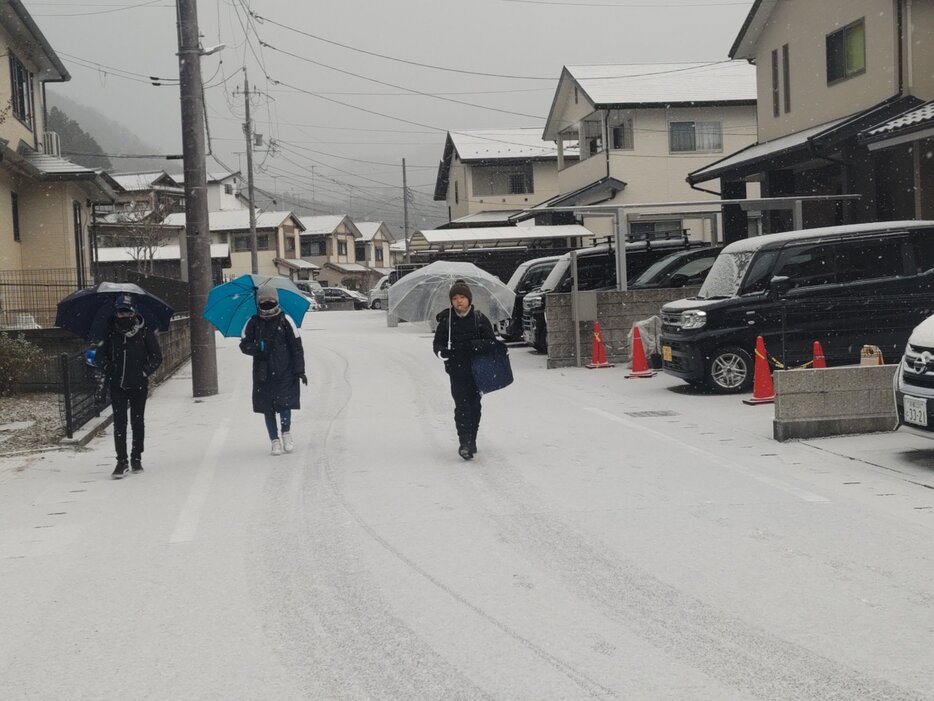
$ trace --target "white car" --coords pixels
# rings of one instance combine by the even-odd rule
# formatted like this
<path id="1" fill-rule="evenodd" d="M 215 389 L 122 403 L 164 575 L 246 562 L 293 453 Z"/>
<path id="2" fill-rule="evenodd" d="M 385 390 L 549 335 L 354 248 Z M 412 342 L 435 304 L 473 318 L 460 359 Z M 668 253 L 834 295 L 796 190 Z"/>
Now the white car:
<path id="1" fill-rule="evenodd" d="M 370 289 L 367 296 L 369 308 L 378 310 L 386 307 L 388 300 L 388 290 L 391 284 L 389 275 L 384 275 L 374 287 Z"/>
<path id="2" fill-rule="evenodd" d="M 910 336 L 903 356 L 896 370 L 894 381 L 895 398 L 898 417 L 898 426 L 934 438 L 934 367 L 934 316 L 931 316 L 914 328 Z"/>

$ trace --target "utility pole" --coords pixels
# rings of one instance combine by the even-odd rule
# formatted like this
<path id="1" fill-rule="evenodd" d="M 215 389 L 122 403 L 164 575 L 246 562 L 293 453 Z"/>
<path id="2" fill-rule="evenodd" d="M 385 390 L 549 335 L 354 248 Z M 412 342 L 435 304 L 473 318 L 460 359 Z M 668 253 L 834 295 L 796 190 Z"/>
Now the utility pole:
<path id="1" fill-rule="evenodd" d="M 196 0 L 177 0 L 178 50 L 186 216 L 185 238 L 189 291 L 189 321 L 192 356 L 192 386 L 194 398 L 218 394 L 217 366 L 214 328 L 202 316 L 212 284 L 210 248 L 210 233 L 207 201 L 204 110 L 202 98 L 201 54 Z"/>
<path id="2" fill-rule="evenodd" d="M 248 189 L 250 234 L 251 258 L 251 269 L 253 274 L 258 274 L 258 250 L 254 196 L 253 161 L 253 132 L 250 111 L 250 92 L 246 66 L 243 67 L 244 77 L 245 121 L 243 127 L 246 138 L 247 171 Z"/>
<path id="3" fill-rule="evenodd" d="M 409 241 L 408 204 L 409 195 L 407 186 L 406 167 L 405 157 L 402 161 L 403 189 L 403 213 L 404 217 L 403 222 L 403 232 L 405 244 L 405 249 L 404 259 L 406 264 L 410 263 Z"/>

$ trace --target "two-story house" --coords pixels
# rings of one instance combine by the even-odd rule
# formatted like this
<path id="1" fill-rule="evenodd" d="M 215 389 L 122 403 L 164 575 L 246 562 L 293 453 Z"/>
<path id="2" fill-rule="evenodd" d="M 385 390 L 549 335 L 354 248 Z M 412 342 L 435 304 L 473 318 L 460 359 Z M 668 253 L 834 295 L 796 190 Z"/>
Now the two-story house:
<path id="1" fill-rule="evenodd" d="M 159 226 L 168 214 L 184 211 L 184 188 L 164 171 L 115 173 L 111 176 L 122 188 L 113 204 L 94 207 L 92 224 L 96 248 L 133 245 L 144 239 L 148 242 L 164 239 L 164 244 L 178 244 L 177 231 L 157 232 Z"/>
<path id="2" fill-rule="evenodd" d="M 717 199 L 717 194 L 693 189 L 684 181 L 689 173 L 755 140 L 755 69 L 745 61 L 706 63 L 566 66 L 561 73 L 542 138 L 558 143 L 558 195 L 535 208 L 540 210 L 602 203 L 626 205 L 672 202 L 672 206 L 627 209 L 627 236 L 632 240 L 677 236 L 686 233 L 695 240 L 718 240 L 720 209 L 703 201 Z M 584 225 L 598 234 L 613 234 L 616 225 L 612 217 L 584 217 Z M 577 158 L 565 158 L 566 145 L 574 145 Z"/>
<path id="3" fill-rule="evenodd" d="M 720 178 L 725 197 L 742 197 L 746 183 L 760 183 L 763 196 L 823 196 L 827 200 L 803 206 L 802 225 L 807 227 L 932 215 L 931 186 L 933 179 L 930 135 L 923 130 L 930 117 L 915 110 L 934 96 L 934 47 L 928 39 L 934 28 L 934 7 L 931 3 L 908 0 L 755 0 L 730 50 L 730 57 L 754 63 L 757 74 L 758 114 L 758 143 L 690 174 L 689 181 L 696 186 Z M 782 231 L 792 227 L 792 217 L 786 212 L 771 212 L 765 223 L 765 231 Z M 845 201 L 833 198 L 840 195 L 859 195 L 858 199 Z"/>
<path id="4" fill-rule="evenodd" d="M 350 217 L 346 215 L 301 216 L 301 221 L 304 227 L 301 237 L 301 258 L 320 267 L 317 279 L 325 286 L 339 286 L 360 291 L 367 291 L 367 282 L 372 276 L 368 267 L 356 259 L 356 243 L 362 239 L 362 233 Z"/>
<path id="5" fill-rule="evenodd" d="M 377 222 L 354 222 L 361 233 L 361 239 L 355 242 L 356 250 L 356 261 L 365 265 L 370 269 L 371 273 L 367 289 L 381 277 L 392 271 L 393 267 L 390 246 L 396 240 L 386 222 L 379 221 Z"/>
<path id="6" fill-rule="evenodd" d="M 45 83 L 69 81 L 70 75 L 20 0 L 0 0 L 0 49 L 9 70 L 0 71 L 0 271 L 56 269 L 65 274 L 70 284 L 82 285 L 90 280 L 91 252 L 88 229 L 92 203 L 112 203 L 120 186 L 104 173 L 75 164 L 59 156 L 58 136 L 45 130 L 46 107 Z M 4 315 L 11 310 L 2 308 Z"/>
<path id="7" fill-rule="evenodd" d="M 245 186 L 241 173 L 237 172 L 206 172 L 206 181 L 207 205 L 210 212 L 248 209 L 248 201 L 242 191 Z M 184 173 L 171 176 L 179 185 L 184 186 Z"/>
<path id="8" fill-rule="evenodd" d="M 558 152 L 553 141 L 542 141 L 540 127 L 448 132 L 435 186 L 434 200 L 447 202 L 449 221 L 486 211 L 522 210 L 558 194 L 557 170 Z M 570 161 L 577 156 L 569 147 L 563 156 Z"/>
<path id="9" fill-rule="evenodd" d="M 292 277 L 294 269 L 302 264 L 293 262 L 299 258 L 300 236 L 304 229 L 301 220 L 290 211 L 273 211 L 269 212 L 256 212 L 255 225 L 257 236 L 258 273 L 262 275 Z M 209 226 L 212 247 L 218 244 L 227 244 L 229 252 L 230 267 L 224 269 L 225 277 L 230 278 L 252 272 L 252 247 L 248 209 L 209 212 Z M 186 225 L 185 213 L 170 214 L 162 223 L 166 227 L 182 227 Z"/>

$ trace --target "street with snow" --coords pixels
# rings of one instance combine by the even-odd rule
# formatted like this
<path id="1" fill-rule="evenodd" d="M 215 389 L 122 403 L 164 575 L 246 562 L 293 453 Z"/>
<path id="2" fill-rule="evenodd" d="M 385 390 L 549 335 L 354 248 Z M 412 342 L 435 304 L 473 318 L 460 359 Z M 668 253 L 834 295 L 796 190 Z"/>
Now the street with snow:
<path id="1" fill-rule="evenodd" d="M 934 442 L 902 432 L 785 443 L 772 441 L 772 406 L 745 406 L 738 397 L 703 394 L 668 376 L 625 380 L 626 368 L 545 370 L 545 357 L 519 345 L 510 350 L 516 383 L 484 398 L 477 457 L 468 463 L 458 456 L 447 378 L 422 324 L 388 328 L 380 311 L 311 313 L 302 330 L 310 381 L 293 421 L 294 453 L 273 458 L 262 419 L 250 409 L 250 362 L 233 339 L 218 338 L 220 394 L 196 402 L 187 367 L 154 391 L 148 406 L 145 472 L 114 482 L 111 429 L 81 450 L 6 458 L 0 465 L 0 672 L 4 699 L 581 699 L 934 699 Z"/>

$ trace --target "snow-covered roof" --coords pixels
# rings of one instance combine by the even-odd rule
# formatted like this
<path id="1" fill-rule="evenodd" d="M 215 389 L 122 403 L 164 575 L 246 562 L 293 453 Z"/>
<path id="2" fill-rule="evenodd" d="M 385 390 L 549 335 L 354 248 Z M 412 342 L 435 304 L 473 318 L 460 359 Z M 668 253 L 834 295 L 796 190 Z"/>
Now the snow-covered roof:
<path id="1" fill-rule="evenodd" d="M 923 126 L 934 121 L 934 101 L 930 101 L 920 106 L 866 131 L 862 135 L 868 140 L 887 136 L 896 132 L 912 130 L 917 127 Z"/>
<path id="2" fill-rule="evenodd" d="M 557 147 L 555 143 L 542 140 L 542 127 L 531 127 L 527 128 L 478 130 L 449 132 L 449 137 L 461 161 L 488 160 L 546 159 L 557 159 Z M 572 153 L 565 152 L 566 155 L 577 155 L 576 150 Z"/>
<path id="3" fill-rule="evenodd" d="M 250 226 L 248 209 L 237 210 L 215 211 L 209 213 L 209 229 L 214 232 L 241 230 L 249 230 Z M 256 229 L 272 229 L 277 228 L 289 218 L 299 222 L 298 218 L 289 211 L 256 212 Z M 167 216 L 163 221 L 163 225 L 174 226 L 186 226 L 185 213 L 175 213 Z"/>
<path id="4" fill-rule="evenodd" d="M 346 222 L 352 230 L 357 228 L 353 221 L 346 215 L 323 215 L 319 216 L 308 216 L 300 217 L 300 220 L 305 228 L 303 234 L 332 234 L 342 222 Z"/>
<path id="5" fill-rule="evenodd" d="M 729 245 L 724 249 L 723 253 L 737 253 L 754 251 L 769 243 L 779 243 L 801 239 L 815 238 L 848 234 L 897 231 L 901 230 L 934 227 L 934 220 L 902 220 L 900 221 L 876 222 L 815 228 L 764 235 L 740 240 Z"/>
<path id="6" fill-rule="evenodd" d="M 99 262 L 126 262 L 141 259 L 150 259 L 149 252 L 136 248 L 113 247 L 97 248 L 97 258 Z M 151 259 L 156 260 L 180 260 L 180 247 L 176 245 L 157 246 L 152 252 Z M 210 251 L 212 258 L 229 258 L 229 244 L 224 244 L 211 244 Z"/>
<path id="7" fill-rule="evenodd" d="M 208 184 L 224 182 L 229 179 L 240 175 L 239 171 L 235 172 L 220 172 L 206 173 L 206 181 Z M 184 173 L 170 176 L 178 183 L 183 185 L 184 181 Z"/>
<path id="8" fill-rule="evenodd" d="M 357 228 L 360 232 L 364 241 L 371 241 L 380 229 L 380 228 L 385 226 L 385 223 L 381 221 L 375 222 L 354 222 Z M 392 240 L 392 235 L 387 226 L 386 227 L 387 231 L 389 232 L 390 240 Z"/>
<path id="9" fill-rule="evenodd" d="M 370 272 L 370 269 L 364 265 L 356 263 L 349 263 L 327 262 L 324 267 L 330 267 L 342 272 L 346 272 L 350 273 L 357 272 L 363 273 Z"/>
<path id="10" fill-rule="evenodd" d="M 274 262 L 283 264 L 293 269 L 300 270 L 304 269 L 307 270 L 317 270 L 321 267 L 306 260 L 293 258 L 289 259 L 276 258 Z"/>
<path id="11" fill-rule="evenodd" d="M 453 220 L 448 224 L 457 225 L 480 224 L 498 222 L 508 223 L 509 217 L 518 214 L 524 210 L 519 209 L 514 210 L 483 211 L 468 215 Z"/>
<path id="12" fill-rule="evenodd" d="M 594 105 L 643 105 L 701 103 L 753 102 L 757 99 L 756 68 L 745 61 L 723 61 L 714 63 L 628 64 L 566 66 L 565 70 L 586 94 Z"/>
<path id="13" fill-rule="evenodd" d="M 843 122 L 846 118 L 841 118 L 766 142 L 754 144 L 693 172 L 689 176 L 690 182 L 700 182 L 716 177 L 719 173 L 745 163 L 750 163 L 803 147 L 809 139 L 822 133 Z"/>
<path id="14" fill-rule="evenodd" d="M 571 237 L 592 237 L 593 233 L 582 225 L 569 225 L 539 226 L 520 226 L 419 230 L 413 236 L 409 248 L 416 249 L 434 246 L 462 244 L 493 243 L 508 241 L 558 238 Z"/>
<path id="15" fill-rule="evenodd" d="M 166 185 L 177 185 L 179 181 L 176 181 L 164 171 L 154 171 L 152 172 L 116 173 L 112 173 L 111 176 L 125 190 L 131 192 L 152 189 L 157 181 L 167 177 L 170 181 Z"/>

